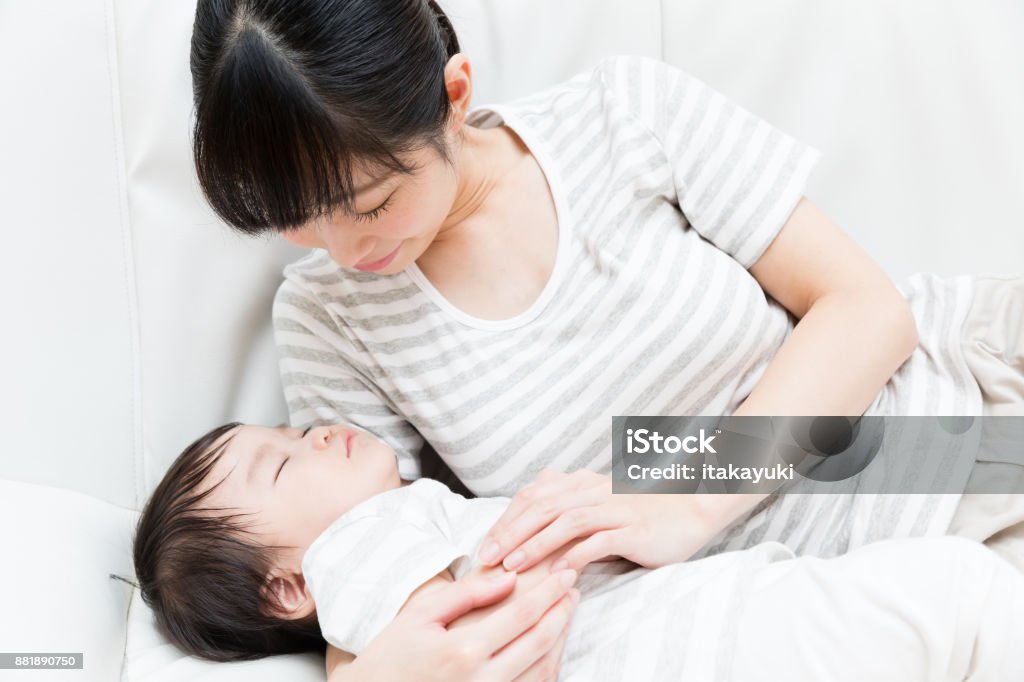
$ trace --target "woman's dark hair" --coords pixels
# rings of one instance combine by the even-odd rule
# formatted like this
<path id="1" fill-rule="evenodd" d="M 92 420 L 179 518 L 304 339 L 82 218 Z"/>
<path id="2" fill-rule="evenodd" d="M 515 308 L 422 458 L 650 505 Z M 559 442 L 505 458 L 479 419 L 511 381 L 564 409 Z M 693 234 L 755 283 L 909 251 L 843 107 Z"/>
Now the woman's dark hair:
<path id="1" fill-rule="evenodd" d="M 446 162 L 452 162 L 443 131 L 451 108 L 442 72 L 450 57 L 459 52 L 458 40 L 448 18 L 434 0 L 199 0 L 193 30 L 190 59 L 196 115 L 192 141 L 195 166 L 202 191 L 217 214 L 228 224 L 248 234 L 294 229 L 339 208 L 353 213 L 353 167 L 368 173 L 415 171 L 401 155 L 432 145 Z"/>
<path id="2" fill-rule="evenodd" d="M 211 514 L 212 508 L 201 509 L 199 504 L 220 482 L 196 493 L 240 424 L 232 423 L 217 427 L 192 443 L 176 458 L 145 506 L 135 531 L 133 551 L 134 566 L 143 601 L 153 609 L 158 625 L 168 638 L 188 654 L 215 661 L 251 660 L 277 654 L 313 651 L 322 653 L 326 647 L 315 612 L 303 619 L 289 620 L 272 616 L 276 598 L 266 583 L 273 565 L 272 552 L 276 547 L 249 540 L 247 525 L 238 520 L 245 514 Z"/>

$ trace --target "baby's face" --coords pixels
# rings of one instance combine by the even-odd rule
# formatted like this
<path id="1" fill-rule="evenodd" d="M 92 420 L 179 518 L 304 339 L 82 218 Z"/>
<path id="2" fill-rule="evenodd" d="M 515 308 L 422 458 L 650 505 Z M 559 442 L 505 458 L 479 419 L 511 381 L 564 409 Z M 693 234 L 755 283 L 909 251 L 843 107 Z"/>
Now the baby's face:
<path id="1" fill-rule="evenodd" d="M 401 483 L 394 450 L 367 432 L 348 425 L 313 427 L 305 432 L 301 428 L 240 426 L 226 436 L 231 438 L 204 482 L 203 490 L 224 478 L 222 483 L 200 504 L 205 507 L 230 507 L 252 515 L 238 520 L 252 524 L 250 531 L 257 532 L 264 543 L 299 548 L 302 552 L 336 519 L 356 505 L 380 493 L 399 487 Z"/>

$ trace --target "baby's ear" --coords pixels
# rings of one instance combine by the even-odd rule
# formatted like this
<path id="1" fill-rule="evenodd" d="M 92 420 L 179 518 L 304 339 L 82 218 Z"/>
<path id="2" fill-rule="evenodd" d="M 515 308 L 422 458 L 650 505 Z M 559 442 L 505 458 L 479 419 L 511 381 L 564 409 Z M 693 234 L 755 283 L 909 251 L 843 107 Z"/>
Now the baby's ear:
<path id="1" fill-rule="evenodd" d="M 281 573 L 271 575 L 266 585 L 268 592 L 266 602 L 272 616 L 288 620 L 294 620 L 304 618 L 313 612 L 315 608 L 312 598 L 307 589 L 303 575 L 299 573 Z"/>

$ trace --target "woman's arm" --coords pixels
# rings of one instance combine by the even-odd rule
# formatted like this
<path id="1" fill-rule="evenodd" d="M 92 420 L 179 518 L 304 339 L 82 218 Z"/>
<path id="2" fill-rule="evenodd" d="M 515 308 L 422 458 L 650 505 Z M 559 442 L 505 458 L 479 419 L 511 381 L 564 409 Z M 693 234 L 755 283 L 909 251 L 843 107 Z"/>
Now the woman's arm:
<path id="1" fill-rule="evenodd" d="M 917 326 L 908 303 L 879 265 L 837 225 L 804 196 L 770 246 L 748 270 L 766 292 L 800 320 L 767 367 L 749 396 L 733 411 L 736 416 L 861 416 L 918 345 Z M 766 498 L 765 494 L 695 496 L 704 506 L 699 515 L 710 523 L 704 534 L 710 538 Z"/>
<path id="2" fill-rule="evenodd" d="M 807 199 L 803 197 L 772 244 L 749 270 L 765 291 L 800 320 L 764 372 L 761 380 L 733 414 L 793 416 L 806 415 L 862 415 L 892 376 L 918 345 L 916 324 L 909 305 L 883 270 L 844 232 Z"/>
<path id="3" fill-rule="evenodd" d="M 772 243 L 749 269 L 764 289 L 799 320 L 749 396 L 732 414 L 769 416 L 824 415 L 854 416 L 863 414 L 893 374 L 918 345 L 917 328 L 908 304 L 881 268 L 856 243 L 806 199 L 802 198 Z M 687 559 L 726 526 L 756 506 L 766 494 L 702 495 L 612 495 L 610 478 L 582 471 L 571 474 L 548 472 L 520 491 L 489 534 L 493 550 L 480 556 L 487 563 L 504 562 L 507 569 L 525 569 L 575 537 L 588 538 L 566 554 L 564 565 L 579 570 L 590 562 L 608 555 L 622 556 L 650 567 Z"/>

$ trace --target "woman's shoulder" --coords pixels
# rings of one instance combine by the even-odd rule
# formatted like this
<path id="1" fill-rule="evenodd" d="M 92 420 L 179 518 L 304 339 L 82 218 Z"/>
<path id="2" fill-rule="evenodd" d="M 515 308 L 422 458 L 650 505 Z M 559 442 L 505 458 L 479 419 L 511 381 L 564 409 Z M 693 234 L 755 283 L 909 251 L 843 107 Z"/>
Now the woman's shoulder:
<path id="1" fill-rule="evenodd" d="M 339 269 L 329 257 L 326 250 L 322 249 L 311 249 L 298 260 L 292 262 L 286 266 L 283 271 L 286 278 L 294 276 L 300 277 L 307 273 L 313 273 L 333 265 L 335 269 Z"/>
<path id="2" fill-rule="evenodd" d="M 287 316 L 282 312 L 294 308 L 311 310 L 322 307 L 320 292 L 323 285 L 329 285 L 333 281 L 339 279 L 338 269 L 323 250 L 315 249 L 285 267 L 282 274 L 283 278 L 278 287 L 273 302 L 273 316 L 275 321 Z"/>
<path id="3" fill-rule="evenodd" d="M 528 121 L 555 118 L 563 121 L 567 118 L 582 119 L 599 115 L 606 118 L 617 110 L 631 120 L 633 114 L 655 98 L 659 91 L 676 87 L 681 82 L 697 81 L 691 75 L 656 58 L 640 55 L 611 55 L 603 58 L 565 80 L 532 93 L 503 103 L 477 107 L 471 114 L 471 121 L 486 121 L 491 111 L 506 119 L 511 116 Z"/>
<path id="4" fill-rule="evenodd" d="M 677 92 L 692 89 L 710 91 L 708 84 L 687 71 L 654 57 L 639 55 L 616 55 L 601 60 L 593 70 L 602 87 L 612 93 L 614 97 L 625 104 L 628 108 L 636 110 L 646 110 L 653 106 L 654 101 L 665 99 L 669 92 Z"/>
<path id="5" fill-rule="evenodd" d="M 607 56 L 597 62 L 592 71 L 597 76 L 606 84 L 631 83 L 636 86 L 640 84 L 636 77 L 663 78 L 672 74 L 681 73 L 679 69 L 657 58 L 644 55 L 626 54 Z"/>

